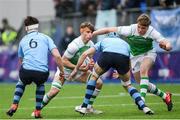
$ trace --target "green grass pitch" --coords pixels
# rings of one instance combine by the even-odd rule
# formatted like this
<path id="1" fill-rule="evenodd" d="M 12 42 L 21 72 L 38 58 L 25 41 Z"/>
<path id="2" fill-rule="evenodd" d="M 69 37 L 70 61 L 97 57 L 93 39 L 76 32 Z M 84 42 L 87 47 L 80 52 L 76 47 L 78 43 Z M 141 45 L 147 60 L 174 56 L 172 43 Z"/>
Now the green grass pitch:
<path id="1" fill-rule="evenodd" d="M 82 103 L 85 91 L 85 84 L 66 84 L 61 91 L 42 111 L 42 115 L 44 119 L 180 119 L 180 84 L 157 84 L 158 87 L 165 91 L 171 91 L 173 94 L 173 99 L 174 107 L 172 111 L 168 112 L 165 104 L 159 97 L 152 95 L 148 94 L 146 98 L 146 103 L 153 111 L 154 109 L 155 114 L 150 116 L 149 115 L 145 115 L 142 111 L 138 110 L 134 103 L 130 97 L 119 83 L 115 84 L 104 84 L 103 88 L 100 94 L 96 100 L 94 106 L 95 108 L 103 111 L 105 113 L 98 115 L 87 115 L 83 116 L 78 113 L 74 111 L 74 107 Z M 0 86 L 0 119 L 32 119 L 31 114 L 35 107 L 35 85 L 26 86 L 26 90 L 20 102 L 19 108 L 12 118 L 8 117 L 5 113 L 9 108 L 12 101 L 15 84 L 6 84 L 2 83 Z M 50 84 L 46 84 L 46 93 L 50 88 Z M 140 88 L 136 85 L 135 85 L 138 89 Z"/>

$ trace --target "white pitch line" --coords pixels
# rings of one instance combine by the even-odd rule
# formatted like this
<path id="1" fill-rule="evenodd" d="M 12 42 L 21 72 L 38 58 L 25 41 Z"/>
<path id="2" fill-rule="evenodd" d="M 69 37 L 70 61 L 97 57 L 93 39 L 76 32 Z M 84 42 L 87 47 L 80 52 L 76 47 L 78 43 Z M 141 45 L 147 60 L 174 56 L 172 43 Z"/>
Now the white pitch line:
<path id="1" fill-rule="evenodd" d="M 122 103 L 124 104 L 105 104 L 107 105 L 103 104 L 96 105 L 94 106 L 105 107 L 120 106 L 135 106 L 135 103 L 130 104 L 126 104 Z M 58 109 L 69 108 L 73 108 L 73 110 L 75 106 L 71 106 L 73 105 L 69 106 L 57 106 L 59 107 L 55 106 L 51 106 L 51 107 L 46 106 L 45 109 Z M 17 109 L 25 110 L 29 110 L 32 109 L 30 110 L 34 109 L 34 107 L 30 107 L 26 108 L 27 107 L 22 107 Z M 162 102 L 156 102 L 152 103 L 146 103 L 149 105 L 154 105 L 165 104 Z M 5 108 L 0 109 L 4 111 L 7 110 L 9 109 L 7 108 L 8 109 Z M 174 104 L 180 104 L 180 102 L 174 102 Z"/>
<path id="2" fill-rule="evenodd" d="M 122 92 L 124 93 L 120 93 L 117 95 L 105 95 L 101 96 L 103 95 L 98 96 L 98 98 L 114 98 L 128 96 L 130 95 L 127 93 Z M 56 97 L 53 99 L 81 99 L 85 97 L 83 96 L 70 96 L 66 97 Z M 172 93 L 174 97 L 175 96 L 180 96 L 180 93 Z M 148 92 L 147 96 L 156 96 L 153 94 L 149 94 Z M 29 98 L 29 100 L 33 100 L 36 98 Z"/>

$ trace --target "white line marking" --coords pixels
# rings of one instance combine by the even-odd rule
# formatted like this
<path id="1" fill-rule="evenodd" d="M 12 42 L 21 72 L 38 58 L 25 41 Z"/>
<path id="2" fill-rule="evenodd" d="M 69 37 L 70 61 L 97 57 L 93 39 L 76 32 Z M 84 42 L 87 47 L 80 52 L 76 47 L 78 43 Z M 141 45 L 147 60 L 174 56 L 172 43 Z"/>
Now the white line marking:
<path id="1" fill-rule="evenodd" d="M 98 98 L 114 98 L 126 96 L 130 96 L 129 95 L 128 93 L 119 93 L 119 95 L 110 95 L 98 96 Z M 109 105 L 111 104 L 105 105 L 104 104 L 98 105 L 94 105 L 96 106 L 103 107 L 118 106 L 131 106 L 136 104 L 133 103 L 131 104 L 113 104 Z M 81 99 L 85 97 L 83 96 L 73 96 L 69 97 L 56 97 L 53 99 Z M 57 106 L 59 107 L 55 106 L 47 107 L 49 106 L 47 106 L 44 108 L 49 109 L 56 109 L 69 108 L 73 108 L 76 106 Z M 157 102 L 155 103 L 145 103 L 148 104 L 154 105 L 161 104 L 165 104 L 162 102 Z M 174 97 L 175 96 L 180 96 L 180 94 L 178 93 L 172 93 Z M 24 107 L 18 109 L 32 109 L 35 107 L 32 107 L 24 108 L 26 107 L 22 108 Z M 7 110 L 9 108 L 5 109 L 7 108 L 2 108 L 3 111 Z M 180 102 L 173 102 L 176 104 L 180 104 Z M 156 95 L 148 94 L 146 95 L 154 96 Z M 34 98 L 30 98 L 29 100 L 34 100 Z"/>
<path id="2" fill-rule="evenodd" d="M 105 95 L 101 96 L 101 95 L 97 97 L 100 98 L 117 98 L 118 97 L 131 96 L 127 93 L 126 93 L 122 92 L 124 93 L 120 93 L 117 95 Z M 65 97 L 61 96 L 63 97 L 56 97 L 52 99 L 81 99 L 85 97 L 83 96 L 71 96 Z M 174 97 L 175 96 L 180 96 L 180 94 L 178 93 L 172 93 Z M 153 94 L 149 94 L 148 92 L 147 96 L 157 96 Z M 29 98 L 29 100 L 33 100 L 36 98 Z"/>
<path id="3" fill-rule="evenodd" d="M 96 105 L 94 106 L 105 107 L 120 106 L 135 106 L 135 103 L 131 103 L 133 104 L 107 104 L 106 105 L 104 104 Z M 57 106 L 59 107 L 55 106 L 51 106 L 51 107 L 46 106 L 45 109 L 58 109 L 69 108 L 73 108 L 73 110 L 75 106 L 71 106 L 73 105 L 69 106 Z M 146 103 L 149 105 L 156 105 L 159 104 L 157 105 L 162 104 L 166 104 L 162 102 L 156 102 L 154 103 Z M 22 107 L 17 109 L 25 110 L 34 109 L 34 107 L 30 107 L 26 108 L 27 107 Z M 174 102 L 174 104 L 180 104 L 180 102 Z M 7 110 L 9 110 L 4 108 L 2 109 L 3 111 Z"/>

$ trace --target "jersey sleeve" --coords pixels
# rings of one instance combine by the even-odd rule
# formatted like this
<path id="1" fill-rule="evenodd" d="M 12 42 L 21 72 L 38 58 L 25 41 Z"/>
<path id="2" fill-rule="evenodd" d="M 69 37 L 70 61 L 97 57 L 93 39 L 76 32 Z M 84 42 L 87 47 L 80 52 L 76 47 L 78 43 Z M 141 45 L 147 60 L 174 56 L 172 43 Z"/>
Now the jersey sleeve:
<path id="1" fill-rule="evenodd" d="M 19 58 L 23 58 L 24 56 L 22 49 L 21 42 L 20 43 L 18 49 L 18 56 Z"/>
<path id="2" fill-rule="evenodd" d="M 78 46 L 74 43 L 70 43 L 67 48 L 64 54 L 65 57 L 69 58 L 69 59 L 73 57 L 78 50 Z"/>
<path id="3" fill-rule="evenodd" d="M 56 45 L 55 45 L 53 40 L 49 37 L 47 37 L 48 39 L 48 45 L 49 51 L 52 51 L 52 49 L 57 48 Z"/>
<path id="4" fill-rule="evenodd" d="M 161 41 L 165 39 L 159 32 L 154 29 L 153 29 L 150 35 L 152 39 L 159 43 Z"/>
<path id="5" fill-rule="evenodd" d="M 132 25 L 130 26 L 120 26 L 118 27 L 118 31 L 117 31 L 119 35 L 121 35 L 126 36 L 131 35 L 133 30 L 132 29 Z"/>
<path id="6" fill-rule="evenodd" d="M 100 52 L 101 50 L 101 41 L 100 41 L 93 46 L 96 50 L 96 51 Z"/>

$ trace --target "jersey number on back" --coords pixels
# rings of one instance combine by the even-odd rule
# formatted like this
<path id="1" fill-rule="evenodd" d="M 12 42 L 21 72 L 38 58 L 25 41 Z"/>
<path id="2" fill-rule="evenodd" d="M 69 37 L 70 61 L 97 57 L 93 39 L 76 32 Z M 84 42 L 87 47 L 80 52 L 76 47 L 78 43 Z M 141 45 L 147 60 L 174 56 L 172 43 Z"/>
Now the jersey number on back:
<path id="1" fill-rule="evenodd" d="M 30 48 L 36 48 L 37 46 L 37 42 L 35 40 L 34 42 L 32 38 L 29 43 Z"/>

